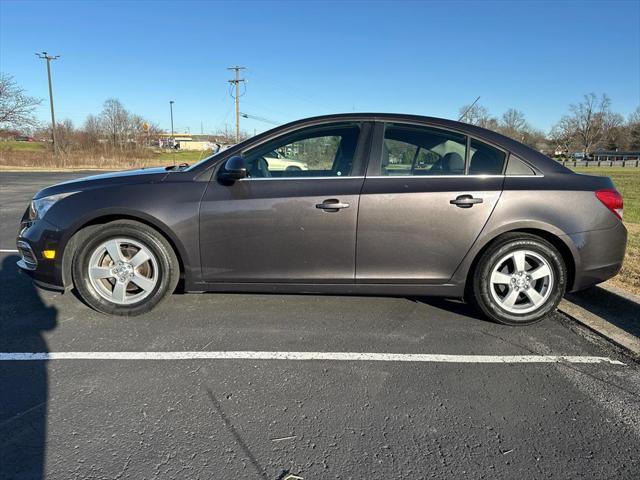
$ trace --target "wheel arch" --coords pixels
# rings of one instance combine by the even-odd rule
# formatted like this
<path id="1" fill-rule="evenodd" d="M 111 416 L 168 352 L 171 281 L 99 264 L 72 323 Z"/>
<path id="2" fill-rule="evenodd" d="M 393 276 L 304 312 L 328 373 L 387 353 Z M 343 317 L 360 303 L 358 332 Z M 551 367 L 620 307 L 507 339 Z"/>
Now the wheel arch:
<path id="1" fill-rule="evenodd" d="M 178 260 L 181 278 L 185 277 L 186 267 L 190 264 L 184 260 L 188 258 L 183 245 L 175 236 L 171 234 L 169 228 L 161 222 L 156 219 L 149 218 L 133 213 L 128 212 L 124 213 L 106 213 L 82 221 L 75 225 L 64 247 L 61 265 L 62 272 L 62 278 L 65 289 L 73 286 L 72 275 L 72 264 L 75 253 L 82 240 L 86 238 L 94 228 L 115 221 L 124 220 L 128 220 L 144 224 L 152 228 L 165 238 L 173 250 Z"/>
<path id="2" fill-rule="evenodd" d="M 562 236 L 541 228 L 530 227 L 528 228 L 515 228 L 503 231 L 488 239 L 474 255 L 467 272 L 464 291 L 466 297 L 470 291 L 471 286 L 473 282 L 473 277 L 479 261 L 488 248 L 506 234 L 511 233 L 525 233 L 539 237 L 551 243 L 560 253 L 564 261 L 567 272 L 567 291 L 570 291 L 573 287 L 576 275 L 577 268 L 575 255 L 571 248 L 562 237 Z"/>

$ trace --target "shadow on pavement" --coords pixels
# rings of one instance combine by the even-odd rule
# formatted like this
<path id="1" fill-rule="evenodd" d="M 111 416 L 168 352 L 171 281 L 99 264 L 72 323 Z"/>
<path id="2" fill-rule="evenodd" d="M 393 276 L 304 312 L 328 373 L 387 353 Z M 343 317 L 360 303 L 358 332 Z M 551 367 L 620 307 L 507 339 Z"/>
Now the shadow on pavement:
<path id="1" fill-rule="evenodd" d="M 46 446 L 48 388 L 47 361 L 0 361 L 0 479 L 26 478 L 33 479 L 43 478 Z M 57 323 L 57 309 L 44 304 L 39 294 L 28 278 L 19 274 L 16 263 L 19 257 L 12 255 L 3 259 L 0 271 L 0 352 L 49 352 L 42 332 L 54 329 Z"/>
<path id="2" fill-rule="evenodd" d="M 594 287 L 583 291 L 566 295 L 566 298 L 577 305 L 599 316 L 614 325 L 637 337 L 640 337 L 640 305 L 615 293 L 599 287 Z"/>
<path id="3" fill-rule="evenodd" d="M 410 300 L 432 306 L 448 312 L 486 322 L 491 323 L 495 323 L 482 315 L 471 305 L 460 300 L 435 297 L 408 297 Z"/>

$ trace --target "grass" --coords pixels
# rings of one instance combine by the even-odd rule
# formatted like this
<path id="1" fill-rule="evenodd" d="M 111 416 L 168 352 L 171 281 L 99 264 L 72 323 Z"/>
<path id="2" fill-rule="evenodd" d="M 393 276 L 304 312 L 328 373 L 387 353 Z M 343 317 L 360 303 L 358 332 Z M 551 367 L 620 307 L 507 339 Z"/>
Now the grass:
<path id="1" fill-rule="evenodd" d="M 110 170 L 119 170 L 144 167 L 162 166 L 185 163 L 192 164 L 211 154 L 207 151 L 155 150 L 143 148 L 137 150 L 130 150 L 107 152 L 100 149 L 96 151 L 73 151 L 54 156 L 49 145 L 45 143 L 31 142 L 0 142 L 0 170 L 4 171 L 49 170 L 85 170 L 89 169 Z"/>
<path id="2" fill-rule="evenodd" d="M 640 168 L 626 167 L 578 167 L 573 170 L 582 173 L 587 173 L 593 175 L 601 175 L 610 177 L 624 198 L 624 222 L 628 232 L 628 239 L 627 250 L 623 267 L 619 275 L 607 282 L 607 283 L 640 296 Z"/>
<path id="3" fill-rule="evenodd" d="M 8 141 L 2 141 L 0 144 L 0 151 L 27 151 L 44 152 L 47 148 L 47 144 L 44 142 L 30 142 Z"/>
<path id="4" fill-rule="evenodd" d="M 178 151 L 163 151 L 153 157 L 156 160 L 163 164 L 172 164 L 187 163 L 192 164 L 212 154 L 211 151 L 176 150 Z"/>
<path id="5" fill-rule="evenodd" d="M 623 266 L 620 274 L 607 282 L 607 283 L 632 293 L 636 295 L 640 296 L 640 224 L 625 223 L 628 230 L 628 238 L 627 249 Z"/>
<path id="6" fill-rule="evenodd" d="M 624 218 L 625 222 L 640 224 L 640 168 L 630 167 L 578 167 L 572 169 L 577 172 L 593 175 L 609 176 L 612 179 L 618 191 L 622 194 L 624 201 Z"/>

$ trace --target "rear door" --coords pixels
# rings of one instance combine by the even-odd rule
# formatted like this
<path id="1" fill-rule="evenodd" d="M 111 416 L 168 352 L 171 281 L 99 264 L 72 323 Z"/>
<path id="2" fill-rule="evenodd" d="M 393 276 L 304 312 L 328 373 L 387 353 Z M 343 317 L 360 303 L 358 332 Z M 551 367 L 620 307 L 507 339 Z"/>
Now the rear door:
<path id="1" fill-rule="evenodd" d="M 228 185 L 213 178 L 202 200 L 200 216 L 200 238 L 203 279 L 207 282 L 350 283 L 355 282 L 355 246 L 359 196 L 364 180 L 364 147 L 371 124 L 341 122 L 293 131 L 243 152 L 250 176 Z"/>
<path id="2" fill-rule="evenodd" d="M 428 126 L 398 123 L 376 124 L 371 156 L 360 200 L 358 225 L 356 283 L 447 283 L 485 225 L 500 196 L 504 178 L 503 174 L 506 152 L 468 137 L 462 133 Z"/>

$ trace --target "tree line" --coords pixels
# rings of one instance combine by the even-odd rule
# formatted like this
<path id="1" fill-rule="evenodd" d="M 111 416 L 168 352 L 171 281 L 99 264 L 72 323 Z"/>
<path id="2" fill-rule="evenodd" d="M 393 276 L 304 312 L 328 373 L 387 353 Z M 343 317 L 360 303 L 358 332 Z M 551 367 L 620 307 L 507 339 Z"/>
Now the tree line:
<path id="1" fill-rule="evenodd" d="M 472 124 L 495 131 L 529 145 L 552 156 L 557 151 L 567 154 L 574 152 L 581 152 L 588 155 L 597 150 L 640 150 L 640 106 L 625 119 L 621 114 L 611 111 L 611 99 L 605 93 L 599 97 L 595 93 L 584 94 L 582 101 L 569 105 L 567 113 L 546 133 L 531 126 L 522 111 L 512 108 L 504 112 L 501 117 L 496 117 L 489 113 L 487 108 L 479 104 L 465 105 L 460 108 L 461 121 Z"/>
<path id="2" fill-rule="evenodd" d="M 528 122 L 523 112 L 514 108 L 507 109 L 501 116 L 493 116 L 486 107 L 479 104 L 465 105 L 459 109 L 461 121 L 499 132 L 551 155 L 557 152 L 568 154 L 572 152 L 582 152 L 588 155 L 597 150 L 640 150 L 640 106 L 626 118 L 611 110 L 611 101 L 608 95 L 589 93 L 579 102 L 568 106 L 568 112 L 547 132 L 537 129 Z M 105 101 L 101 113 L 89 115 L 82 126 L 76 128 L 70 120 L 59 122 L 56 127 L 58 146 L 63 152 L 74 150 L 109 151 L 114 153 L 140 150 L 148 145 L 150 139 L 162 132 L 156 124 L 139 115 L 128 111 L 119 100 L 111 98 Z M 51 126 L 39 123 L 35 116 L 35 109 L 42 103 L 42 99 L 30 96 L 15 81 L 10 75 L 0 73 L 0 131 L 20 133 L 31 132 L 37 137 L 51 138 Z"/>

